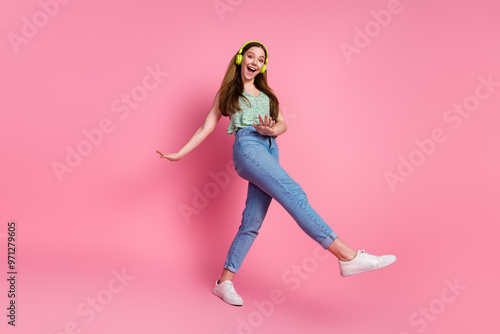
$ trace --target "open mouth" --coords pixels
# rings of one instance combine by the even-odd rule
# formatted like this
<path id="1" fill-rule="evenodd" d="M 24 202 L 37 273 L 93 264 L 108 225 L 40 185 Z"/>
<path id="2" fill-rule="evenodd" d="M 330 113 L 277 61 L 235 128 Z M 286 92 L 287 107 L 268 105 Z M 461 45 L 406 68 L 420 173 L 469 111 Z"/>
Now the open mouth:
<path id="1" fill-rule="evenodd" d="M 250 67 L 247 67 L 248 71 L 252 73 L 255 73 L 256 71 L 257 70 Z"/>

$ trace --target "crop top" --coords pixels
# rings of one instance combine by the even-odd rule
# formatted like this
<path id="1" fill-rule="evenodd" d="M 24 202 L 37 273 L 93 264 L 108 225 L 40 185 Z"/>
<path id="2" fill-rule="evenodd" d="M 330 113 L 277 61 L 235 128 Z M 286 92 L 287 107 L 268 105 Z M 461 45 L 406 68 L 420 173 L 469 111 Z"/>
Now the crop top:
<path id="1" fill-rule="evenodd" d="M 266 114 L 269 118 L 270 114 L 270 100 L 268 96 L 260 90 L 260 95 L 256 97 L 246 92 L 243 92 L 250 102 L 250 105 L 244 97 L 240 96 L 239 101 L 241 111 L 234 110 L 234 113 L 230 115 L 230 120 L 227 133 L 230 135 L 239 129 L 254 124 L 260 124 L 259 115 L 261 115 L 264 121 Z"/>

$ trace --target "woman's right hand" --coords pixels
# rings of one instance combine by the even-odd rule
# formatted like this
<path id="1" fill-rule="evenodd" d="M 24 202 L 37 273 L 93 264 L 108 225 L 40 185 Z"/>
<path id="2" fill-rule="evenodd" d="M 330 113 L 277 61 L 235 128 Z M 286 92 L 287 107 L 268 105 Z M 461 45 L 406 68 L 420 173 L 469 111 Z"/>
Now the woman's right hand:
<path id="1" fill-rule="evenodd" d="M 162 152 L 159 150 L 155 151 L 159 154 L 160 154 L 160 158 L 164 158 L 169 160 L 170 161 L 177 161 L 181 160 L 182 156 L 177 152 L 177 153 L 170 154 L 166 154 Z"/>

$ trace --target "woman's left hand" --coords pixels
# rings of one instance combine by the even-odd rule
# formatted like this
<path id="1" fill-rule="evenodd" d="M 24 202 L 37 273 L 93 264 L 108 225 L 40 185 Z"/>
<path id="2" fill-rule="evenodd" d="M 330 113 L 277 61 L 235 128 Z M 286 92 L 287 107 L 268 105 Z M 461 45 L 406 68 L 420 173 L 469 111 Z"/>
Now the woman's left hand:
<path id="1" fill-rule="evenodd" d="M 264 121 L 263 120 L 260 114 L 259 116 L 260 124 L 256 125 L 255 122 L 253 125 L 255 128 L 261 135 L 272 136 L 274 135 L 274 128 L 275 122 L 270 116 L 269 118 L 266 114 Z"/>

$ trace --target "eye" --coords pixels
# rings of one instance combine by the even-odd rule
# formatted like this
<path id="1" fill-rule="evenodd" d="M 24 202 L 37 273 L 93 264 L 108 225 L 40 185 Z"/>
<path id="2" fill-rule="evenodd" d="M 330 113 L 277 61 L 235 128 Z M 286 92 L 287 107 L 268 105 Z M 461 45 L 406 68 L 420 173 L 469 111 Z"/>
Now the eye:
<path id="1" fill-rule="evenodd" d="M 263 61 L 261 58 L 260 60 L 261 64 Z"/>

